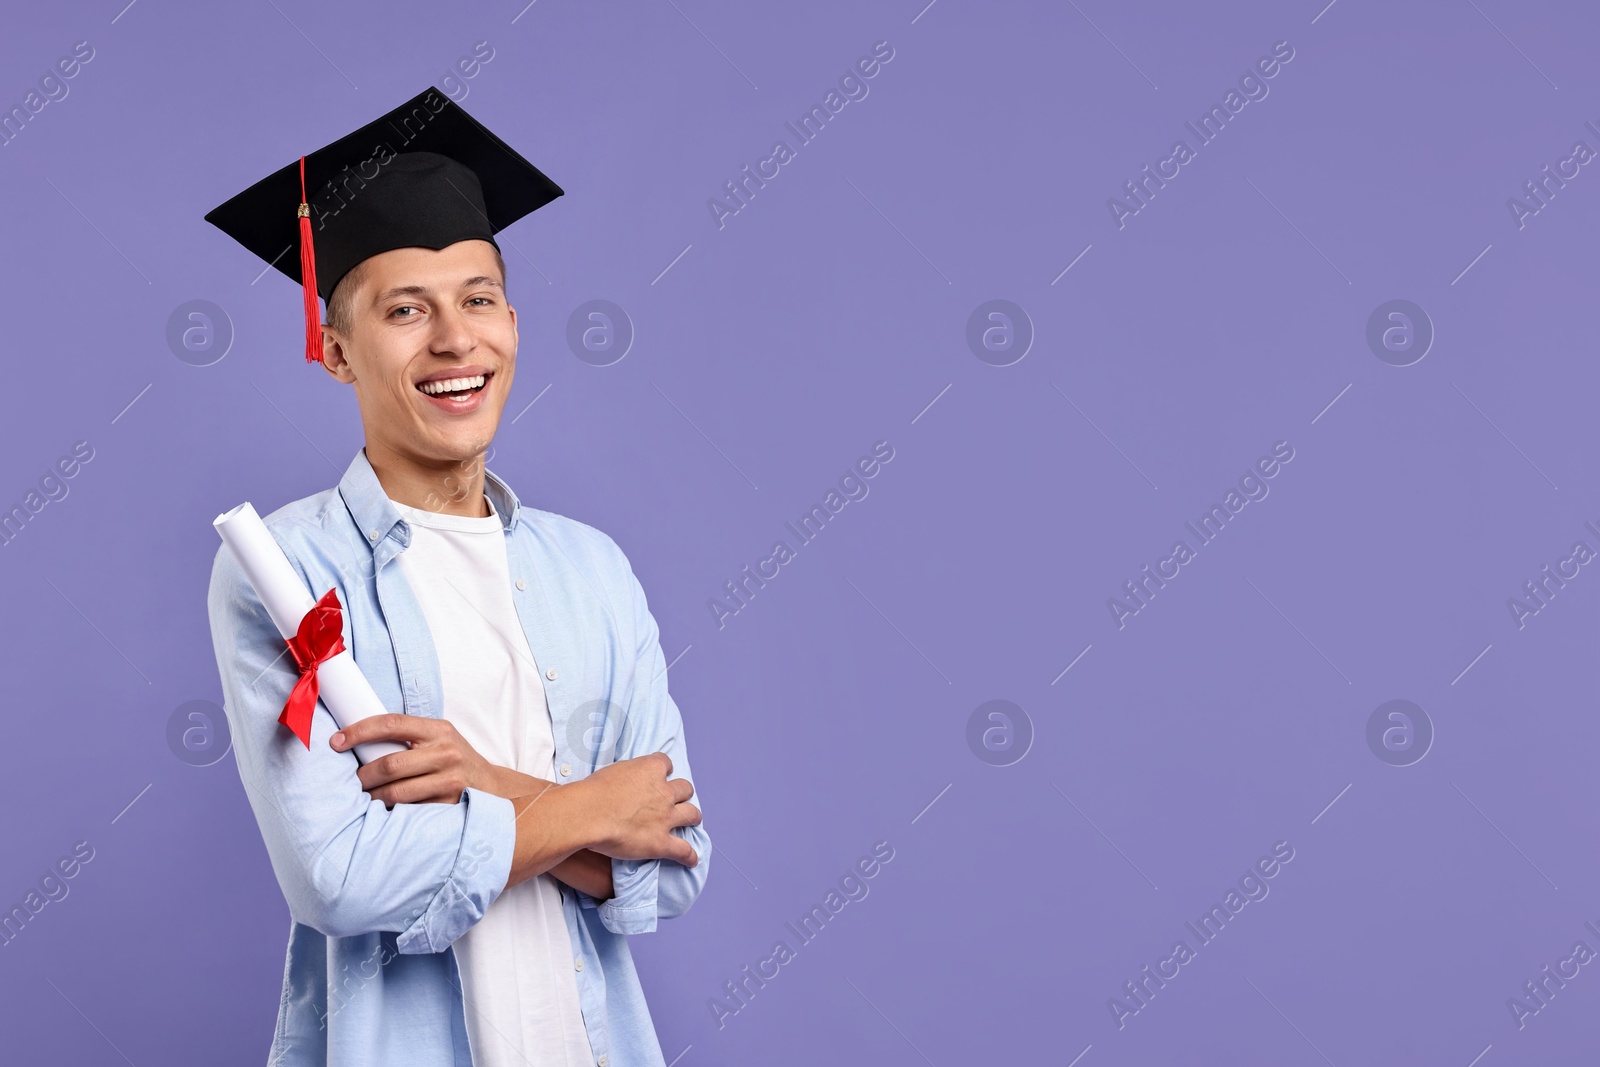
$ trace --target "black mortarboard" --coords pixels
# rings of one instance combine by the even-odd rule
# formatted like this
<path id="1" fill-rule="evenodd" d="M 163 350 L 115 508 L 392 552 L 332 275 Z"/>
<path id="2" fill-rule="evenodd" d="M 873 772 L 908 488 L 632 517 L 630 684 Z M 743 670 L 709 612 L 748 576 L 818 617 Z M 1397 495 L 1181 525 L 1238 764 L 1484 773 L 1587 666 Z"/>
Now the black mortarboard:
<path id="1" fill-rule="evenodd" d="M 323 358 L 317 296 L 327 299 L 340 279 L 362 260 L 396 248 L 418 246 L 439 249 L 468 238 L 494 241 L 492 235 L 563 194 L 561 188 L 439 90 L 432 87 L 391 112 L 268 176 L 209 212 L 204 218 L 303 287 L 308 362 Z M 289 254 L 298 241 L 300 256 Z"/>

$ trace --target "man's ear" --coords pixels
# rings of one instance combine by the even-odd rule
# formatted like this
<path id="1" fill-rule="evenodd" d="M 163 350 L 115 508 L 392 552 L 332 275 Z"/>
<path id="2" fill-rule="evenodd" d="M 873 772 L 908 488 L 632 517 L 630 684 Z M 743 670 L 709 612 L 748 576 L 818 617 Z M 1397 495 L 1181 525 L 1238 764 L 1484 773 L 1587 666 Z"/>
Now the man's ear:
<path id="1" fill-rule="evenodd" d="M 337 380 L 346 384 L 354 384 L 355 376 L 350 365 L 345 347 L 338 332 L 323 322 L 322 327 L 324 357 L 322 362 L 326 371 Z"/>

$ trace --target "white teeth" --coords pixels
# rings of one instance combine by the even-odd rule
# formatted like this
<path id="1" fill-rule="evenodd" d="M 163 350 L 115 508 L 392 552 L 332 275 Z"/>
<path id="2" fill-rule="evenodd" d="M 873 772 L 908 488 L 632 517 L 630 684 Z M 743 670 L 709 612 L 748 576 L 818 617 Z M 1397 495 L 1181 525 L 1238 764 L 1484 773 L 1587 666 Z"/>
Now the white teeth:
<path id="1" fill-rule="evenodd" d="M 485 375 L 472 376 L 474 377 L 455 378 L 424 383 L 417 387 L 429 395 L 436 395 L 473 389 L 483 386 L 487 380 Z"/>

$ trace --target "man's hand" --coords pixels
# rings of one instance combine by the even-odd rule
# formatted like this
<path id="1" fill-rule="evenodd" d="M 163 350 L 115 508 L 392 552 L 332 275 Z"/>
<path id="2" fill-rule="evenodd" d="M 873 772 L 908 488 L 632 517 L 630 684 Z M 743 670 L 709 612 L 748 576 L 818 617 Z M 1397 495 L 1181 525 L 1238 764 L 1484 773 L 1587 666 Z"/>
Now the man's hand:
<path id="1" fill-rule="evenodd" d="M 473 787 L 494 793 L 498 770 L 472 747 L 449 720 L 401 714 L 380 714 L 363 719 L 329 738 L 332 748 L 342 752 L 358 744 L 378 740 L 395 740 L 410 743 L 408 751 L 392 753 L 360 767 L 357 774 L 363 789 L 390 809 L 397 803 L 457 803 L 464 788 Z"/>
<path id="2" fill-rule="evenodd" d="M 658 752 L 600 767 L 583 780 L 563 788 L 583 791 L 593 820 L 594 839 L 588 847 L 603 855 L 632 860 L 669 859 L 688 867 L 698 865 L 698 854 L 685 840 L 669 832 L 676 827 L 701 825 L 701 811 L 689 801 L 695 789 L 686 779 L 669 779 L 673 763 L 668 755 Z"/>
<path id="3" fill-rule="evenodd" d="M 701 811 L 689 801 L 695 790 L 686 779 L 670 779 L 672 759 L 659 752 L 607 765 L 578 782 L 562 787 L 491 765 L 460 734 L 449 720 L 399 714 L 381 714 L 364 719 L 330 737 L 330 745 L 338 752 L 374 740 L 398 740 L 411 745 L 407 751 L 392 753 L 359 768 L 357 774 L 363 789 L 391 809 L 396 803 L 456 803 L 466 787 L 513 798 L 519 821 L 539 800 L 558 793 L 572 804 L 574 818 L 568 832 L 579 832 L 589 849 L 601 856 L 633 860 L 668 859 L 693 868 L 700 859 L 691 845 L 669 831 L 676 827 L 701 825 Z M 550 847 L 548 828 L 520 841 L 509 885 L 560 866 L 579 849 Z M 580 860 L 561 871 L 588 886 L 585 891 L 602 888 L 592 877 L 600 872 L 583 873 Z"/>

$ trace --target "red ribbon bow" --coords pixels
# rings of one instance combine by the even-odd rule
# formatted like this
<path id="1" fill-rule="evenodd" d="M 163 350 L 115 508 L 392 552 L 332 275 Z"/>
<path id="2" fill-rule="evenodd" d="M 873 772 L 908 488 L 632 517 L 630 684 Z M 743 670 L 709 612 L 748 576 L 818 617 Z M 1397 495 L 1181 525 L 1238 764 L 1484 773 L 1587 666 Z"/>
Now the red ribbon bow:
<path id="1" fill-rule="evenodd" d="M 335 587 L 330 589 L 302 618 L 295 636 L 287 639 L 287 645 L 299 667 L 300 675 L 277 722 L 288 727 L 309 749 L 312 718 L 318 698 L 319 687 L 317 666 L 346 649 L 342 639 L 342 615 Z"/>

